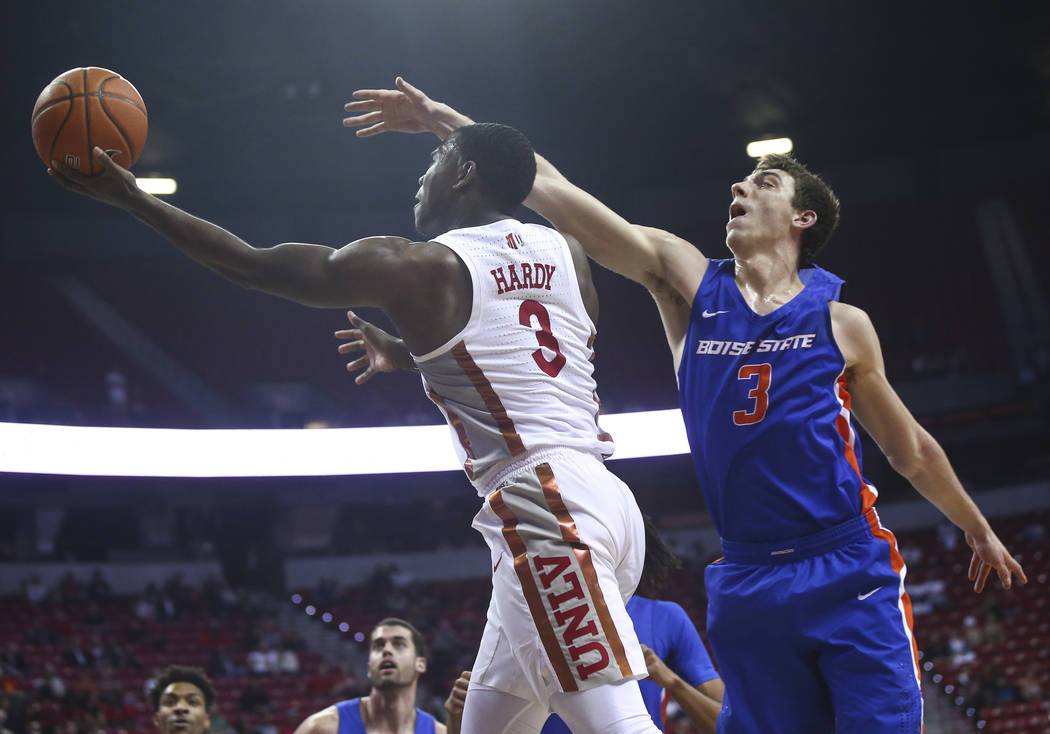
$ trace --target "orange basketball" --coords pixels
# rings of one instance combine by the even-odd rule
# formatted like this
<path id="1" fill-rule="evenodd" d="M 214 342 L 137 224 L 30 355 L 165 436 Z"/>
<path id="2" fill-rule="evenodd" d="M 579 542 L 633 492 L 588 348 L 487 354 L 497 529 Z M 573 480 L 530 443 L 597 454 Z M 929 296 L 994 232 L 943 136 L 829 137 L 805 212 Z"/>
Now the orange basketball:
<path id="1" fill-rule="evenodd" d="M 90 153 L 96 145 L 109 152 L 114 161 L 129 169 L 143 151 L 148 129 L 147 113 L 143 100 L 133 85 L 116 73 L 100 67 L 72 68 L 54 79 L 39 95 L 32 114 L 31 125 L 34 145 L 39 156 L 49 168 L 52 160 L 60 161 L 84 174 L 95 175 L 102 172 Z"/>

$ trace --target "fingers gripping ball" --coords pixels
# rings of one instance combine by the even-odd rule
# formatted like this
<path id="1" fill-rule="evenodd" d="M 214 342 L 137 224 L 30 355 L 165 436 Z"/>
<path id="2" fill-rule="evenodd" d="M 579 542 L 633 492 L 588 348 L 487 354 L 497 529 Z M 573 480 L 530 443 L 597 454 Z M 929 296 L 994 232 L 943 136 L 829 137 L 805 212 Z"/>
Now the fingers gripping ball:
<path id="1" fill-rule="evenodd" d="M 142 153 L 148 130 L 147 112 L 143 100 L 133 85 L 117 73 L 98 67 L 83 67 L 69 70 L 56 78 L 40 93 L 33 111 L 31 122 L 33 142 L 38 155 L 49 168 L 52 160 L 60 161 L 86 175 L 101 174 L 100 164 L 92 158 L 92 147 L 98 146 L 110 154 L 113 160 L 128 169 Z"/>

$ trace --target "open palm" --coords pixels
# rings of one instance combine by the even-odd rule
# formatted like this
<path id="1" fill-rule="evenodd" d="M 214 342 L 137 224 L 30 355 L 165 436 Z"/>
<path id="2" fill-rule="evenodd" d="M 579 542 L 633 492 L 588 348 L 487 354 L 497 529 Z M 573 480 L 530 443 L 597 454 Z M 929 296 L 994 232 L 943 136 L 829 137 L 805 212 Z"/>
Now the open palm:
<path id="1" fill-rule="evenodd" d="M 354 91 L 352 95 L 356 101 L 347 103 L 344 107 L 345 111 L 356 114 L 343 120 L 344 127 L 360 127 L 356 134 L 360 137 L 366 137 L 389 131 L 409 133 L 432 132 L 432 124 L 439 104 L 398 76 L 395 83 L 398 89 L 366 89 Z"/>

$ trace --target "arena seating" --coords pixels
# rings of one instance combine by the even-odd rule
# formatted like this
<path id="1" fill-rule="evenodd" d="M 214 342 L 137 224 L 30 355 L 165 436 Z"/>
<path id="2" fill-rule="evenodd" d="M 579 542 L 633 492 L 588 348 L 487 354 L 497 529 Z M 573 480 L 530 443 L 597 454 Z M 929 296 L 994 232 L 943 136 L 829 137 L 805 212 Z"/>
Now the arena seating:
<path id="1" fill-rule="evenodd" d="M 44 734 L 79 734 L 150 730 L 152 717 L 143 687 L 157 669 L 172 664 L 197 665 L 210 671 L 219 694 L 212 731 L 291 733 L 304 716 L 337 700 L 366 692 L 363 669 L 349 670 L 305 645 L 300 627 L 323 626 L 320 610 L 328 611 L 335 620 L 352 619 L 354 630 L 366 630 L 389 613 L 419 622 L 430 645 L 430 669 L 421 681 L 420 706 L 436 712 L 459 671 L 470 664 L 480 636 L 488 594 L 488 579 L 424 583 L 398 580 L 381 570 L 361 586 L 297 589 L 280 599 L 213 588 L 195 589 L 174 582 L 129 596 L 117 596 L 71 580 L 44 591 L 27 582 L 24 594 L 0 597 L 0 706 L 9 711 L 7 727 L 20 734 L 30 720 L 40 721 Z M 909 560 L 908 584 L 914 591 L 917 635 L 926 679 L 934 682 L 944 697 L 972 720 L 974 730 L 1030 734 L 1050 732 L 1050 596 L 1047 592 L 1050 511 L 995 520 L 995 525 L 1025 566 L 1031 583 L 1004 593 L 995 581 L 979 596 L 965 579 L 969 553 L 961 538 L 932 527 L 900 534 L 900 544 Z M 687 559 L 687 566 L 668 584 L 666 597 L 681 603 L 703 631 L 706 601 L 699 569 L 707 559 Z M 295 673 L 250 674 L 249 652 L 265 644 L 295 649 L 299 670 Z M 51 674 L 62 680 L 60 691 L 47 690 Z M 309 617 L 301 611 L 313 603 L 318 613 Z M 690 732 L 689 724 L 676 723 L 675 732 Z M 78 664 L 77 649 L 88 662 Z"/>

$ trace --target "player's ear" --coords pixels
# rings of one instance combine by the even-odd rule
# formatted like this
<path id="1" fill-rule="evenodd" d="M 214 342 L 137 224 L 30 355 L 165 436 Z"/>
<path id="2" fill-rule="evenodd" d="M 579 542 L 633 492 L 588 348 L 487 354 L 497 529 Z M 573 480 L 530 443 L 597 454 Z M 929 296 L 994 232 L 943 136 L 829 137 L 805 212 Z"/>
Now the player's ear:
<path id="1" fill-rule="evenodd" d="M 426 659 L 422 657 L 417 657 L 415 663 L 415 668 L 417 673 L 421 674 L 425 673 L 427 668 Z"/>
<path id="2" fill-rule="evenodd" d="M 460 164 L 457 170 L 457 178 L 453 185 L 453 189 L 458 192 L 464 192 L 473 182 L 477 176 L 477 167 L 475 161 L 469 160 Z"/>
<path id="3" fill-rule="evenodd" d="M 792 220 L 793 226 L 803 229 L 807 229 L 816 224 L 818 217 L 815 211 L 811 210 L 796 210 Z"/>

